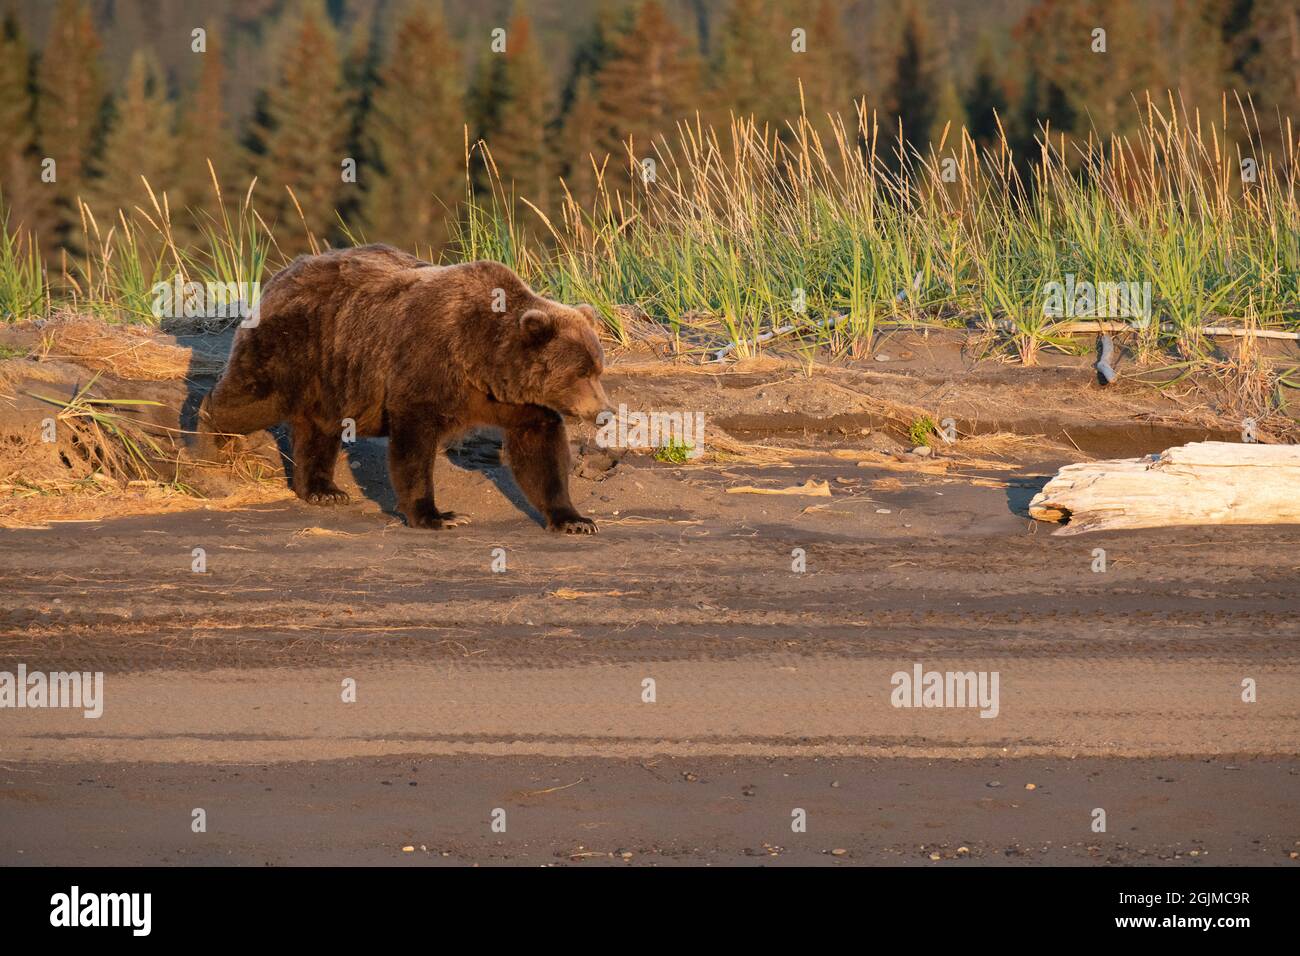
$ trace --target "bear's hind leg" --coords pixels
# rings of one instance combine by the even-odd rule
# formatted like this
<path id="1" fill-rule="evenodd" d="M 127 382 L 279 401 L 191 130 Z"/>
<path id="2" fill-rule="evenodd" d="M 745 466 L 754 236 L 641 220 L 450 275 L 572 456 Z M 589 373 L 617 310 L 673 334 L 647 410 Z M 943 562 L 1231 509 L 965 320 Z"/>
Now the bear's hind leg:
<path id="1" fill-rule="evenodd" d="M 570 457 L 564 421 L 555 411 L 539 406 L 524 406 L 504 424 L 506 434 L 505 449 L 515 480 L 529 501 L 546 518 L 548 530 L 572 534 L 594 534 L 598 529 L 594 521 L 581 515 L 572 504 L 568 488 Z"/>
<path id="2" fill-rule="evenodd" d="M 468 523 L 468 518 L 453 512 L 439 511 L 434 500 L 433 470 L 439 448 L 442 431 L 435 413 L 426 409 L 391 419 L 389 425 L 389 462 L 390 478 L 396 493 L 398 510 L 404 515 L 408 526 L 429 529 L 445 529 Z"/>
<path id="3" fill-rule="evenodd" d="M 308 503 L 321 505 L 344 504 L 350 500 L 349 495 L 333 482 L 333 473 L 341 443 L 341 434 L 323 429 L 313 420 L 299 416 L 291 420 L 294 469 L 294 490 L 296 495 Z"/>

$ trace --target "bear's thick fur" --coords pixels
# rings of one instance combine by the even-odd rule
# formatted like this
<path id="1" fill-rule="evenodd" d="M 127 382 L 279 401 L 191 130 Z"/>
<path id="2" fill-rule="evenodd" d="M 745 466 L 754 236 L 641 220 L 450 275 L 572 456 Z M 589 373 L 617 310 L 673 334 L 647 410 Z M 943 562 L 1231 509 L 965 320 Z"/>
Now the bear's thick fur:
<path id="1" fill-rule="evenodd" d="M 479 424 L 502 428 L 507 458 L 519 487 L 554 531 L 594 533 L 596 524 L 575 511 L 568 492 L 569 452 L 562 414 L 593 420 L 610 406 L 600 382 L 604 358 L 596 331 L 599 318 L 590 306 L 569 307 L 538 296 L 508 267 L 490 260 L 438 267 L 388 246 L 372 245 L 300 257 L 268 281 L 254 315 L 237 331 L 225 373 L 200 407 L 200 428 L 216 433 L 247 434 L 288 420 L 292 435 L 295 493 L 309 503 L 330 503 L 348 500 L 332 479 L 346 419 L 354 420 L 357 436 L 388 436 L 390 474 L 400 510 L 412 527 L 442 528 L 465 520 L 434 505 L 433 465 L 438 449 L 459 433 Z"/>

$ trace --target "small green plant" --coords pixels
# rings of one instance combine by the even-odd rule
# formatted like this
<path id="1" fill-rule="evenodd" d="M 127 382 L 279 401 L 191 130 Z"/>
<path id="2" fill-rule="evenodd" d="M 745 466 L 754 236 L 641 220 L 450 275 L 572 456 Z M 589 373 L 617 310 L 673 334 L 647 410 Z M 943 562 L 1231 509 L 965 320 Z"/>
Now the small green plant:
<path id="1" fill-rule="evenodd" d="M 29 353 L 29 349 L 21 347 L 11 346 L 0 344 L 0 360 L 18 359 L 26 357 Z"/>
<path id="2" fill-rule="evenodd" d="M 654 454 L 655 460 L 666 463 L 677 464 L 684 464 L 689 458 L 694 447 L 677 438 L 670 438 L 667 442 L 659 447 Z"/>
<path id="3" fill-rule="evenodd" d="M 914 421 L 909 428 L 908 435 L 909 440 L 913 446 L 928 446 L 937 431 L 937 425 L 933 418 L 928 415 L 924 415 Z"/>

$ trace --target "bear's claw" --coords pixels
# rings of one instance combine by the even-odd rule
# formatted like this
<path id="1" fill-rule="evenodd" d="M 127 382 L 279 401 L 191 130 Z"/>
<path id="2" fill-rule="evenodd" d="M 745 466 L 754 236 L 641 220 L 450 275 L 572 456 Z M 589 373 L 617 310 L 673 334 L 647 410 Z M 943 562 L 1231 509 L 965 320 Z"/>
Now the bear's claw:
<path id="1" fill-rule="evenodd" d="M 300 497 L 309 504 L 326 506 L 347 504 L 350 500 L 350 495 L 337 487 L 331 486 L 308 491 Z"/>
<path id="2" fill-rule="evenodd" d="M 594 520 L 578 515 L 554 520 L 549 524 L 549 530 L 570 534 L 581 534 L 586 535 L 598 533 L 598 528 Z"/>
<path id="3" fill-rule="evenodd" d="M 427 511 L 416 508 L 406 513 L 407 523 L 409 527 L 433 530 L 445 530 L 468 524 L 471 520 L 468 516 L 449 511 L 445 512 Z"/>

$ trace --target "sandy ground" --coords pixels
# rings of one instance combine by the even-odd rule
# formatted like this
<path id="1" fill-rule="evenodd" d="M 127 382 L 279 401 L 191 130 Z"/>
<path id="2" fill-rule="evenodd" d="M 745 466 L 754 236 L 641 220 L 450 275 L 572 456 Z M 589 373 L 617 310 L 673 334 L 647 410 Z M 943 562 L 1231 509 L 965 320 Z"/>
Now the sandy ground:
<path id="1" fill-rule="evenodd" d="M 1204 866 L 1288 864 L 1296 833 L 1294 760 L 1014 759 L 971 761 L 862 758 L 647 757 L 642 759 L 526 758 L 471 757 L 356 758 L 325 762 L 196 765 L 165 763 L 25 764 L 5 767 L 0 802 L 7 825 L 0 834 L 4 864 L 481 865 L 1161 865 Z M 1101 805 L 1107 812 L 1108 833 L 1091 832 L 1092 810 Z M 206 810 L 207 833 L 190 832 L 194 807 Z M 792 813 L 806 811 L 807 832 L 791 832 Z M 493 811 L 504 811 L 505 833 L 492 832 Z"/>
<path id="2" fill-rule="evenodd" d="M 320 510 L 290 497 L 269 435 L 248 443 L 273 466 L 260 485 L 197 467 L 183 479 L 213 497 L 208 505 L 176 491 L 7 498 L 0 509 L 0 671 L 85 671 L 105 674 L 103 717 L 56 709 L 0 709 L 0 864 L 239 863 L 890 864 L 1296 864 L 1300 854 L 1300 527 L 1230 527 L 1055 536 L 1024 513 L 1029 498 L 1062 463 L 1087 457 L 1136 455 L 1203 438 L 1234 440 L 1232 417 L 1196 389 L 1098 388 L 1086 358 L 1051 360 L 1033 370 L 974 360 L 958 340 L 891 335 L 861 367 L 807 370 L 778 362 L 719 371 L 618 357 L 606 385 L 628 408 L 701 410 L 723 455 L 681 468 L 628 454 L 612 470 L 581 431 L 574 500 L 602 526 L 594 539 L 549 536 L 523 506 L 492 440 L 476 438 L 437 464 L 438 502 L 474 520 L 447 533 L 407 529 L 393 514 L 382 440 L 353 445 L 337 470 L 354 503 Z M 27 393 L 77 388 L 85 370 L 60 360 L 8 362 L 0 398 L 4 461 L 57 473 L 77 450 L 33 443 L 48 408 Z M 893 675 L 921 670 L 998 674 L 997 711 L 893 706 Z M 95 386 L 111 398 L 146 389 L 159 424 L 182 428 L 224 346 L 197 335 L 189 375 L 138 386 L 106 374 Z M 907 425 L 920 413 L 952 419 L 961 440 L 926 460 L 905 454 Z M 831 496 L 728 494 L 739 486 L 779 489 L 825 481 Z M 191 830 L 194 809 L 206 811 L 207 832 Z"/>
<path id="3" fill-rule="evenodd" d="M 251 508 L 141 516 L 0 532 L 0 669 L 97 670 L 106 673 L 104 716 L 90 720 L 66 709 L 0 712 L 0 862 L 27 862 L 623 862 L 821 862 L 1209 862 L 1293 865 L 1300 835 L 1300 698 L 1297 528 L 1224 528 L 1059 537 L 1017 513 L 1051 462 L 970 478 L 826 462 L 674 468 L 633 456 L 602 482 L 574 480 L 576 498 L 603 526 L 592 540 L 549 536 L 502 494 L 500 469 L 466 470 L 440 462 L 440 501 L 476 517 L 470 526 L 441 534 L 407 529 L 369 500 L 325 511 L 288 499 Z M 999 673 L 999 712 L 891 706 L 892 674 L 922 668 Z M 795 485 L 826 479 L 833 497 L 732 495 L 726 487 Z M 208 833 L 189 832 L 192 808 L 208 811 Z M 791 832 L 794 808 L 808 811 L 808 832 Z M 191 571 L 193 547 L 206 550 L 207 572 Z M 1091 831 L 1093 809 L 1107 811 L 1107 833 Z M 1243 679 L 1256 681 L 1258 702 L 1241 701 Z M 490 830 L 495 808 L 506 812 L 506 833 Z M 1107 571 L 1094 573 L 1094 548 L 1106 549 Z M 346 679 L 356 681 L 356 702 L 341 699 Z M 791 569 L 795 548 L 805 552 L 806 571 Z"/>

